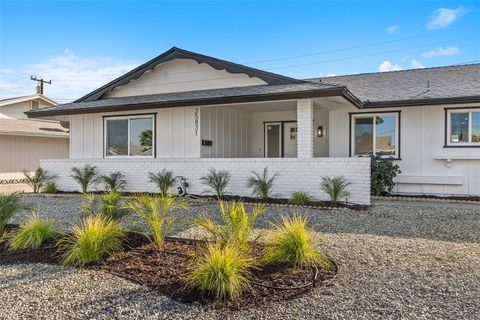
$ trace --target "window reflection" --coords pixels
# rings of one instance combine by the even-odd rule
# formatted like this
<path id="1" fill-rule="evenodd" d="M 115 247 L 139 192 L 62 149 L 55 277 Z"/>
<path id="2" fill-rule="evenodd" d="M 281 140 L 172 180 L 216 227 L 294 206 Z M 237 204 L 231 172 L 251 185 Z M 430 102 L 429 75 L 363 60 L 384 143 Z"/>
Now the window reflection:
<path id="1" fill-rule="evenodd" d="M 463 142 L 468 142 L 469 140 L 468 136 L 469 124 L 469 112 L 461 113 L 452 113 L 450 122 L 451 122 L 450 138 L 450 142 L 454 143 Z"/>
<path id="2" fill-rule="evenodd" d="M 373 117 L 366 118 L 356 118 L 355 121 L 355 129 L 354 127 L 355 133 L 355 155 L 369 155 L 373 154 Z"/>
<path id="3" fill-rule="evenodd" d="M 376 137 L 375 150 L 377 155 L 395 155 L 396 145 L 396 116 L 392 115 L 382 115 L 380 116 L 376 116 Z"/>
<path id="4" fill-rule="evenodd" d="M 124 119 L 120 120 L 107 120 L 106 124 L 107 126 L 107 137 L 106 154 L 110 156 L 115 156 L 128 155 L 128 119 Z"/>
<path id="5" fill-rule="evenodd" d="M 136 118 L 130 120 L 130 156 L 152 156 L 152 141 L 153 137 L 152 132 L 152 118 Z"/>

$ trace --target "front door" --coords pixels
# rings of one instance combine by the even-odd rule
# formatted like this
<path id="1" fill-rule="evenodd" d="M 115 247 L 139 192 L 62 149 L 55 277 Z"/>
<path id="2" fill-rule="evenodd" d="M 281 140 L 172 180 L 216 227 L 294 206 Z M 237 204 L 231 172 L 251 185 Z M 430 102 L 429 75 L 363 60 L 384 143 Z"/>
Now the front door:
<path id="1" fill-rule="evenodd" d="M 281 139 L 282 135 L 282 122 L 274 123 L 265 123 L 265 157 L 281 157 L 282 147 L 282 143 Z"/>
<path id="2" fill-rule="evenodd" d="M 297 157 L 297 123 L 295 122 L 285 122 L 283 128 L 283 146 L 284 144 L 283 151 L 283 156 L 286 157 Z"/>

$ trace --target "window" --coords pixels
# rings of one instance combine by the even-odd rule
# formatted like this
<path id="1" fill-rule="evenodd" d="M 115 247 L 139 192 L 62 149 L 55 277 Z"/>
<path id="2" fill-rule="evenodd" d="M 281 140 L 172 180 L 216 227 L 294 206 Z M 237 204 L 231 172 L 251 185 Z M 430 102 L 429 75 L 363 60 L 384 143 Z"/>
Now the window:
<path id="1" fill-rule="evenodd" d="M 31 103 L 31 109 L 34 110 L 38 109 L 39 107 L 39 101 L 35 100 L 32 100 Z"/>
<path id="2" fill-rule="evenodd" d="M 111 117 L 105 118 L 105 155 L 108 157 L 120 156 L 124 157 L 128 156 L 137 157 L 153 157 L 154 151 L 154 139 L 153 135 L 154 131 L 154 115 L 149 115 L 147 116 L 143 115 L 142 116 L 120 117 Z"/>
<path id="3" fill-rule="evenodd" d="M 447 145 L 480 145 L 480 110 L 470 110 L 447 110 L 447 138 Z"/>
<path id="4" fill-rule="evenodd" d="M 352 135 L 351 139 L 352 155 L 361 156 L 374 155 L 399 157 L 399 112 L 394 113 L 368 114 L 352 114 Z"/>

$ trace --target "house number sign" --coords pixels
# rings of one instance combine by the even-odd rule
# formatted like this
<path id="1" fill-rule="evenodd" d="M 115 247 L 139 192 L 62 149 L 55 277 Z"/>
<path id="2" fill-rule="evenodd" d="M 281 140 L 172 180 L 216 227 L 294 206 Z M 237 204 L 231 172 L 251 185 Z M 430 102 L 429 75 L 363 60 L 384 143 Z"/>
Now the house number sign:
<path id="1" fill-rule="evenodd" d="M 199 124 L 199 108 L 195 108 L 194 111 L 194 128 L 195 136 L 198 136 Z"/>

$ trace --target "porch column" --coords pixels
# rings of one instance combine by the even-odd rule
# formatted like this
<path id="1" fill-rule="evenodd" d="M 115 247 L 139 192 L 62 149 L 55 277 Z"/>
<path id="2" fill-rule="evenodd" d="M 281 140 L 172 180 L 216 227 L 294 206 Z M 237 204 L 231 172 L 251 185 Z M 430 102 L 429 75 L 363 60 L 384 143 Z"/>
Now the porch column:
<path id="1" fill-rule="evenodd" d="M 297 124 L 298 128 L 297 135 L 297 158 L 313 158 L 313 143 L 314 139 L 313 130 L 313 99 L 301 99 L 297 101 Z"/>

